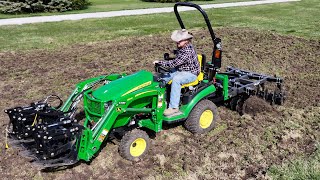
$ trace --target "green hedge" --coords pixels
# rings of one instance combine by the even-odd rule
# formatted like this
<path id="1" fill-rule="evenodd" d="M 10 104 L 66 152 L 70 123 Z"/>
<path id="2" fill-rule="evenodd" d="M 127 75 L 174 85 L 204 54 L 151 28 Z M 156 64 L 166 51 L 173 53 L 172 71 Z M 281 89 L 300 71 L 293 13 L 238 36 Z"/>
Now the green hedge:
<path id="1" fill-rule="evenodd" d="M 182 2 L 186 2 L 191 0 L 143 0 L 141 1 L 150 2 L 156 2 L 167 3 Z M 215 1 L 213 0 L 192 0 L 195 1 Z"/>
<path id="2" fill-rule="evenodd" d="M 75 10 L 85 9 L 90 3 L 86 0 L 0 0 L 0 13 L 11 14 L 27 13 L 48 12 L 61 12 Z"/>

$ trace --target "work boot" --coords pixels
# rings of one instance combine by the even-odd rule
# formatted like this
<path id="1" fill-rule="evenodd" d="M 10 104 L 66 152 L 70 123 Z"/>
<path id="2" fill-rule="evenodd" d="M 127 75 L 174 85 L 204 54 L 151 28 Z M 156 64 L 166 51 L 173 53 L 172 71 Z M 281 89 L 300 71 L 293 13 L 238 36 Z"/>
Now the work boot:
<path id="1" fill-rule="evenodd" d="M 165 110 L 164 113 L 165 116 L 169 116 L 174 114 L 180 112 L 179 109 L 180 108 L 169 108 Z"/>

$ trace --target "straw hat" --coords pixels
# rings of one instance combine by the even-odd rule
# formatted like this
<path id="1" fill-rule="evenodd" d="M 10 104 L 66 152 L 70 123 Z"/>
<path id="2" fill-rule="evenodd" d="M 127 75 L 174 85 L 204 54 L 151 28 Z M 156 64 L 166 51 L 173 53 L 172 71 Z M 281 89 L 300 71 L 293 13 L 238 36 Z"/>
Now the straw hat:
<path id="1" fill-rule="evenodd" d="M 171 34 L 171 39 L 176 42 L 181 42 L 179 41 L 190 39 L 194 37 L 185 29 L 180 29 L 182 30 L 177 30 L 173 31 L 172 36 Z"/>

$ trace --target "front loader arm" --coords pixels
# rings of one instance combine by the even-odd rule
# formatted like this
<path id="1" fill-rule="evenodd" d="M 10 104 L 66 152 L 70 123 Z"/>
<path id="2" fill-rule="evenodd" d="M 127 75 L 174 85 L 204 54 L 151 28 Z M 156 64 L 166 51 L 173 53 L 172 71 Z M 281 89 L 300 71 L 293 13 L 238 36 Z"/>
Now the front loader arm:
<path id="1" fill-rule="evenodd" d="M 99 83 L 103 83 L 103 82 L 107 83 L 108 81 L 112 81 L 119 78 L 124 75 L 116 74 L 113 74 L 109 75 L 103 75 L 96 77 L 88 79 L 77 84 L 76 87 L 72 93 L 67 100 L 60 109 L 60 110 L 64 112 L 73 111 L 74 109 L 81 100 L 83 96 L 83 93 L 89 90 Z"/>
<path id="2" fill-rule="evenodd" d="M 78 158 L 86 161 L 90 161 L 90 160 L 100 149 L 100 147 L 103 142 L 107 136 L 117 116 L 117 112 L 116 114 L 114 103 L 108 111 L 101 118 L 95 125 L 92 129 L 85 127 L 85 129 L 82 134 L 78 147 Z"/>

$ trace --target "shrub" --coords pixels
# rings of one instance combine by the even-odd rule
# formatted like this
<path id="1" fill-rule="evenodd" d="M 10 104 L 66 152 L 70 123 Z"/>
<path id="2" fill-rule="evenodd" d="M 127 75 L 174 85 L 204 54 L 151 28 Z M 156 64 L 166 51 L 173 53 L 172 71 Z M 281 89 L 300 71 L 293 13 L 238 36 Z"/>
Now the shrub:
<path id="1" fill-rule="evenodd" d="M 91 3 L 87 0 L 68 0 L 72 2 L 72 6 L 71 4 L 72 10 L 78 10 L 87 8 Z"/>
<path id="2" fill-rule="evenodd" d="M 47 12 L 61 12 L 73 10 L 77 10 L 86 8 L 89 4 L 88 0 L 0 0 L 0 13 L 12 14 L 25 13 Z"/>

